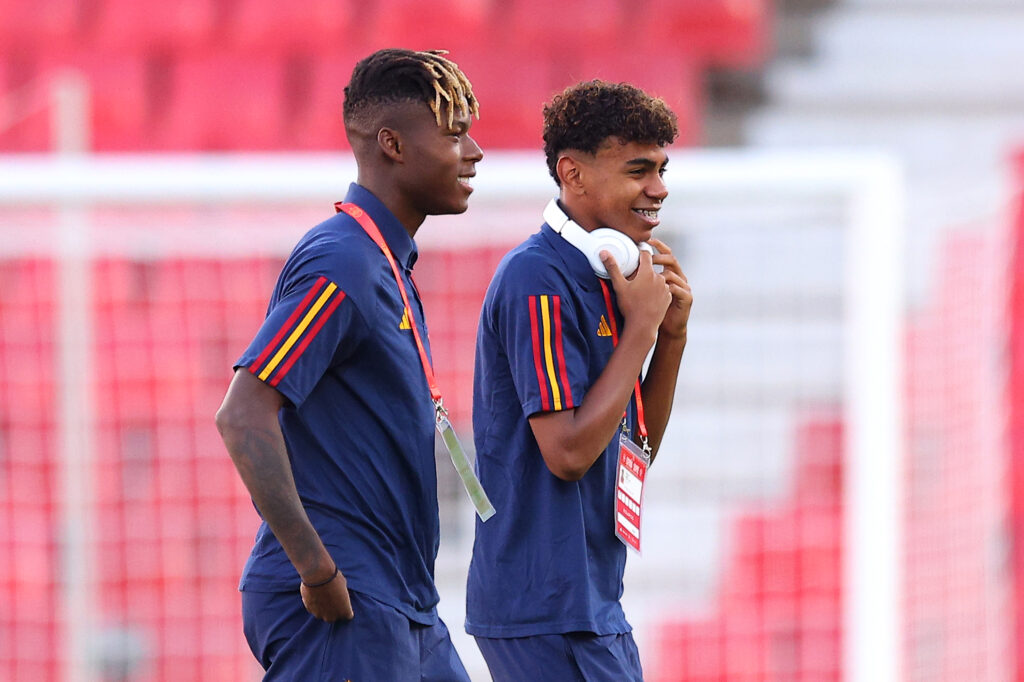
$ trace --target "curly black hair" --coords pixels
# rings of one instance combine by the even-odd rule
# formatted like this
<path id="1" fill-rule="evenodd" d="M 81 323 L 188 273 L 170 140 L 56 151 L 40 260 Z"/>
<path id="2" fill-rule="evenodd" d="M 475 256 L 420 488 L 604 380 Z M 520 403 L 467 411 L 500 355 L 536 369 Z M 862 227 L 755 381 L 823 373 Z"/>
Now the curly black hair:
<path id="1" fill-rule="evenodd" d="M 543 140 L 549 172 L 560 187 L 556 166 L 560 153 L 570 149 L 594 155 L 608 137 L 614 136 L 624 143 L 634 142 L 664 146 L 673 142 L 678 134 L 677 118 L 662 99 L 650 96 L 638 88 L 626 83 L 612 83 L 596 79 L 568 87 L 543 108 L 544 121 Z"/>
<path id="2" fill-rule="evenodd" d="M 355 66 L 349 83 L 344 90 L 345 98 L 343 112 L 346 123 L 377 105 L 409 101 L 421 101 L 429 104 L 435 115 L 438 125 L 442 125 L 442 104 L 446 104 L 448 125 L 452 125 L 456 110 L 479 117 L 479 106 L 470 83 L 458 66 L 443 56 L 448 51 L 442 50 L 418 51 L 391 48 L 380 50 L 363 59 Z"/>

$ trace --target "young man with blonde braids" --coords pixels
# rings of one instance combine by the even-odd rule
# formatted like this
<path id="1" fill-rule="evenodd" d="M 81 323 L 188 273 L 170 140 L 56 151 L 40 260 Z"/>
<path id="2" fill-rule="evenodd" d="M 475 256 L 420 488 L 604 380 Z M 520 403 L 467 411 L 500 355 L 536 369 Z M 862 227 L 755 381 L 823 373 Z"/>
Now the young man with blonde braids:
<path id="1" fill-rule="evenodd" d="M 669 247 L 652 237 L 667 190 L 662 178 L 667 162 L 666 146 L 677 137 L 676 118 L 664 103 L 629 85 L 592 81 L 568 88 L 544 108 L 544 142 L 549 171 L 561 191 L 544 212 L 542 228 L 502 260 L 487 291 L 479 325 L 474 386 L 474 431 L 479 476 L 499 513 L 485 525 L 478 522 L 468 582 L 467 631 L 474 636 L 495 681 L 636 682 L 643 679 L 638 652 L 619 601 L 628 543 L 639 539 L 639 519 L 627 520 L 617 505 L 626 492 L 638 497 L 635 487 L 619 483 L 629 477 L 618 468 L 654 457 L 668 423 L 692 299 L 689 285 Z M 655 349 L 642 385 L 637 381 L 651 347 Z"/>
<path id="2" fill-rule="evenodd" d="M 410 274 L 417 257 L 414 236 L 427 215 L 464 213 L 472 190 L 469 182 L 483 153 L 468 133 L 479 106 L 460 68 L 439 53 L 387 49 L 359 61 L 345 90 L 344 120 L 359 172 L 337 214 L 309 231 L 298 243 L 282 270 L 264 322 L 240 360 L 216 420 L 221 436 L 263 520 L 241 579 L 244 633 L 268 680 L 316 681 L 375 680 L 469 681 L 439 615 L 433 575 L 439 533 L 434 446 L 435 415 L 424 312 Z"/>

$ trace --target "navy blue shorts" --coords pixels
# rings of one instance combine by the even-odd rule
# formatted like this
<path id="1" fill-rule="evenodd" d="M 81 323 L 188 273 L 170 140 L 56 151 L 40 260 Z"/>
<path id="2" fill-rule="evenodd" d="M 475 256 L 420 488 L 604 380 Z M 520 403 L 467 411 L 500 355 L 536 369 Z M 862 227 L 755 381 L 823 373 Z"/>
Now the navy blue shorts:
<path id="1" fill-rule="evenodd" d="M 497 638 L 475 637 L 476 641 L 495 682 L 520 682 L 527 680 L 534 682 L 643 682 L 643 675 L 637 648 L 630 633 L 598 636 L 588 632 L 573 633 L 515 638 Z"/>
<path id="2" fill-rule="evenodd" d="M 242 591 L 242 604 L 244 632 L 251 650 L 266 672 L 263 681 L 336 682 L 350 680 L 354 682 L 412 681 L 427 682 L 471 682 L 451 641 L 447 628 L 439 619 L 436 625 L 422 625 L 413 622 L 393 608 L 357 592 L 349 592 L 355 616 L 352 621 L 329 623 L 316 619 L 306 611 L 298 591 L 279 593 Z"/>

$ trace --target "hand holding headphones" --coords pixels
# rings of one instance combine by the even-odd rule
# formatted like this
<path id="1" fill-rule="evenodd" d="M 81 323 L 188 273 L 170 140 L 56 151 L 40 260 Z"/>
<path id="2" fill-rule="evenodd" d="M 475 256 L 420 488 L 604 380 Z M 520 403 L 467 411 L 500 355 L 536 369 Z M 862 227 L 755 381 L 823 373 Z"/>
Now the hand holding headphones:
<path id="1" fill-rule="evenodd" d="M 654 248 L 645 242 L 638 245 L 626 234 L 611 228 L 599 228 L 588 232 L 568 217 L 558 204 L 556 199 L 552 199 L 544 209 L 543 218 L 547 224 L 586 256 L 595 274 L 603 279 L 609 279 L 609 275 L 599 255 L 603 251 L 608 251 L 614 258 L 624 277 L 630 277 L 638 269 L 641 249 L 654 255 Z"/>

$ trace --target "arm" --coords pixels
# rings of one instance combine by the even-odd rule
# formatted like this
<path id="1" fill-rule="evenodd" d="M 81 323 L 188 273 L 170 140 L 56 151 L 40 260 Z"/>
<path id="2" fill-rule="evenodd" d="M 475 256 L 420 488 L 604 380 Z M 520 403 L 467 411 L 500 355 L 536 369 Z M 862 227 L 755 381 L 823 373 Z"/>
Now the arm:
<path id="1" fill-rule="evenodd" d="M 650 239 L 651 243 L 659 252 L 654 258 L 654 263 L 663 266 L 663 274 L 672 294 L 672 302 L 666 311 L 658 331 L 658 338 L 648 371 L 641 389 L 645 412 L 645 419 L 648 431 L 648 442 L 652 449 L 652 460 L 658 452 L 671 412 L 678 372 L 687 337 L 687 327 L 692 301 L 692 293 L 688 282 L 670 248 L 660 240 Z"/>
<path id="2" fill-rule="evenodd" d="M 344 576 L 340 574 L 303 508 L 294 482 L 285 443 L 278 420 L 278 412 L 283 404 L 283 396 L 247 371 L 241 368 L 235 374 L 216 417 L 217 428 L 236 467 L 254 502 L 300 575 L 303 584 L 300 589 L 306 609 L 316 617 L 329 622 L 354 617 Z"/>
<path id="3" fill-rule="evenodd" d="M 619 427 L 621 419 L 647 354 L 655 340 L 658 328 L 672 299 L 669 287 L 661 273 L 654 272 L 651 254 L 643 253 L 638 271 L 631 281 L 624 279 L 613 258 L 604 258 L 619 305 L 625 320 L 622 335 L 606 366 L 579 406 L 572 410 L 536 413 L 528 419 L 546 464 L 555 476 L 567 481 L 580 480 L 603 452 Z"/>

